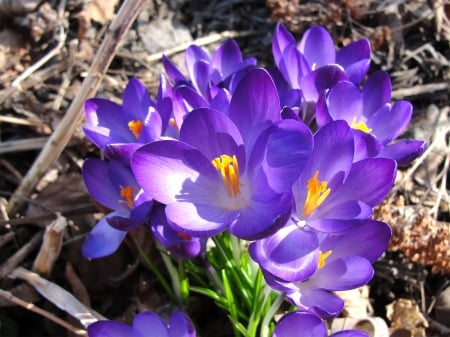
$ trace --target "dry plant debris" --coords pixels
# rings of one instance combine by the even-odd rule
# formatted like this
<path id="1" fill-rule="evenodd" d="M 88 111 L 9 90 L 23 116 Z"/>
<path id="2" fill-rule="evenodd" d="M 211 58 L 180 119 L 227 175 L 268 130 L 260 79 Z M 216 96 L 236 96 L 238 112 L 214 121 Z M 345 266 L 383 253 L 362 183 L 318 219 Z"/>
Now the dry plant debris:
<path id="1" fill-rule="evenodd" d="M 450 273 L 450 229 L 448 168 L 449 152 L 448 134 L 444 132 L 449 124 L 447 115 L 432 121 L 435 112 L 441 113 L 449 106 L 450 54 L 450 3 L 444 0 L 362 1 L 358 0 L 310 1 L 292 0 L 226 0 L 170 1 L 148 0 L 138 19 L 123 42 L 103 80 L 97 95 L 110 99 L 118 99 L 128 77 L 137 76 L 152 90 L 156 89 L 160 67 L 158 63 L 162 52 L 172 55 L 183 51 L 186 45 L 180 42 L 150 55 L 144 40 L 150 29 L 166 29 L 174 19 L 181 27 L 172 27 L 207 47 L 230 37 L 236 37 L 245 54 L 255 56 L 265 65 L 271 63 L 270 44 L 274 21 L 283 21 L 292 32 L 299 34 L 315 23 L 327 27 L 339 45 L 367 36 L 372 41 L 374 66 L 389 71 L 393 77 L 394 99 L 410 99 L 415 107 L 415 122 L 409 132 L 434 144 L 425 159 L 415 167 L 405 168 L 403 180 L 394 194 L 377 211 L 377 217 L 391 223 L 394 234 L 390 249 L 400 251 L 412 261 L 428 267 L 439 285 L 448 280 Z M 37 154 L 57 127 L 80 90 L 115 11 L 119 1 L 100 1 L 65 0 L 54 1 L 0 0 L 0 176 L 0 190 L 7 199 L 15 191 L 33 164 Z M 113 258 L 100 261 L 85 261 L 79 256 L 80 240 L 95 221 L 94 208 L 83 191 L 80 170 L 80 161 L 94 151 L 77 130 L 61 154 L 44 174 L 53 170 L 58 173 L 55 181 L 37 180 L 39 188 L 24 196 L 28 210 L 19 212 L 20 218 L 6 214 L 4 204 L 0 224 L 0 264 L 1 288 L 7 290 L 5 296 L 27 305 L 42 303 L 42 297 L 27 284 L 6 277 L 18 266 L 25 265 L 31 269 L 44 236 L 42 229 L 50 225 L 59 211 L 67 221 L 64 234 L 58 237 L 56 248 L 62 239 L 62 251 L 54 250 L 54 264 L 44 263 L 43 274 L 48 274 L 47 286 L 68 283 L 73 292 L 88 308 L 101 309 L 105 315 L 127 319 L 127 315 L 138 308 L 161 308 L 165 302 L 164 294 L 158 291 L 153 275 L 136 260 L 136 254 L 126 245 Z M 211 309 L 206 303 L 197 303 L 197 313 L 211 315 Z M 52 330 L 31 320 L 29 326 L 44 334 Z M 9 307 L 8 318 L 23 317 L 25 309 L 18 313 Z M 436 294 L 436 289 L 430 288 L 425 295 L 428 304 Z M 0 314 L 5 313 L 3 307 L 12 303 L 0 300 Z M 130 280 L 138 281 L 136 286 L 130 286 Z M 402 265 L 404 259 L 392 261 Z M 364 311 L 368 310 L 363 295 Z M 136 237 L 142 239 L 142 233 L 135 233 Z M 37 313 L 44 315 L 47 311 L 42 309 Z M 66 195 L 57 197 L 63 189 Z M 49 297 L 48 302 L 60 302 Z M 154 248 L 148 247 L 150 257 Z M 211 325 L 218 324 L 218 320 L 212 320 Z M 133 300 L 132 306 L 124 298 Z"/>

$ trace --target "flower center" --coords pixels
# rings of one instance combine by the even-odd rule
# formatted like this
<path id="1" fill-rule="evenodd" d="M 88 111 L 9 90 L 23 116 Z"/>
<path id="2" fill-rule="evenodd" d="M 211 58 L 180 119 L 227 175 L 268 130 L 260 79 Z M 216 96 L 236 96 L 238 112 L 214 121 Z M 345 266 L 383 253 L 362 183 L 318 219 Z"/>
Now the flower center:
<path id="1" fill-rule="evenodd" d="M 230 196 L 233 197 L 237 196 L 240 192 L 240 185 L 241 187 L 239 176 L 239 167 L 237 159 L 235 155 L 231 156 L 225 154 L 217 157 L 212 160 L 212 164 L 221 175 L 224 184 Z"/>
<path id="2" fill-rule="evenodd" d="M 122 199 L 119 200 L 119 203 L 123 203 L 125 204 L 131 209 L 134 202 L 134 192 L 132 187 L 130 186 L 125 186 L 127 187 L 120 186 L 120 195 Z"/>
<path id="3" fill-rule="evenodd" d="M 351 124 L 351 128 L 356 129 L 362 131 L 366 133 L 370 133 L 372 130 L 373 129 L 369 128 L 365 122 L 358 122 L 356 117 L 355 116 L 352 120 Z"/>
<path id="4" fill-rule="evenodd" d="M 331 191 L 330 188 L 327 188 L 327 181 L 319 181 L 318 176 L 320 172 L 316 171 L 313 177 L 308 180 L 307 187 L 307 196 L 303 208 L 303 216 L 308 216 L 318 207 L 323 203 Z"/>
<path id="5" fill-rule="evenodd" d="M 191 236 L 190 236 L 187 234 L 181 232 L 177 232 L 176 235 L 182 239 L 186 241 L 187 241 L 191 240 Z"/>
<path id="6" fill-rule="evenodd" d="M 139 120 L 132 120 L 128 122 L 128 127 L 129 129 L 133 134 L 136 139 L 138 139 L 140 135 L 144 124 L 143 121 Z"/>
<path id="7" fill-rule="evenodd" d="M 319 269 L 324 267 L 325 265 L 326 259 L 331 255 L 332 251 L 330 250 L 329 250 L 324 253 L 323 252 L 319 250 L 319 254 L 318 267 Z"/>

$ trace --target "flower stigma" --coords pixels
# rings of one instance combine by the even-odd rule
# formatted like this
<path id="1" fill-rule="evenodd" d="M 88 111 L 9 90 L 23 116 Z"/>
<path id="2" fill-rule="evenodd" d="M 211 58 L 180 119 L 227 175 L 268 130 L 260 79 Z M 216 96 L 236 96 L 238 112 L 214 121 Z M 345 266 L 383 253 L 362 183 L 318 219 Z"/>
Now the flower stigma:
<path id="1" fill-rule="evenodd" d="M 129 129 L 133 134 L 136 139 L 138 139 L 140 135 L 144 124 L 143 121 L 139 120 L 132 120 L 128 122 L 128 127 Z"/>
<path id="2" fill-rule="evenodd" d="M 231 156 L 224 154 L 219 157 L 217 157 L 212 160 L 212 164 L 221 175 L 224 184 L 228 193 L 232 198 L 240 194 L 240 188 L 239 167 L 237 159 L 235 155 Z"/>
<path id="3" fill-rule="evenodd" d="M 187 234 L 181 232 L 177 232 L 176 235 L 185 241 L 187 241 L 191 240 L 191 236 L 190 236 Z"/>
<path id="4" fill-rule="evenodd" d="M 123 203 L 125 204 L 131 209 L 134 202 L 134 192 L 132 187 L 130 186 L 125 186 L 127 187 L 120 186 L 120 196 L 123 198 L 119 200 L 119 203 Z"/>
<path id="5" fill-rule="evenodd" d="M 357 117 L 354 117 L 352 120 L 351 124 L 351 128 L 362 131 L 366 133 L 371 133 L 372 129 L 368 127 L 366 123 L 364 122 L 359 122 L 357 121 Z"/>
<path id="6" fill-rule="evenodd" d="M 330 188 L 327 188 L 327 181 L 319 181 L 318 176 L 320 172 L 316 171 L 313 177 L 309 179 L 306 187 L 307 189 L 307 196 L 303 208 L 303 216 L 310 216 L 313 211 L 323 203 L 331 191 Z"/>
<path id="7" fill-rule="evenodd" d="M 331 255 L 332 251 L 330 250 L 329 250 L 324 253 L 323 252 L 319 250 L 318 269 L 323 268 L 325 265 L 326 259 Z"/>

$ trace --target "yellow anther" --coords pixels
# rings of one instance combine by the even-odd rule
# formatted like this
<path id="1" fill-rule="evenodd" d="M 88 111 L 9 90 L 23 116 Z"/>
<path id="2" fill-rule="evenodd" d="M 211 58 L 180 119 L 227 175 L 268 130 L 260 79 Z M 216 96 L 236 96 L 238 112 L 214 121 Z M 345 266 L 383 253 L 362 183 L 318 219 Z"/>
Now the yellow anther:
<path id="1" fill-rule="evenodd" d="M 143 121 L 139 120 L 132 120 L 128 122 L 128 127 L 129 129 L 133 134 L 136 139 L 138 139 L 140 135 L 144 124 Z"/>
<path id="2" fill-rule="evenodd" d="M 323 268 L 325 265 L 326 259 L 331 255 L 332 251 L 330 250 L 329 250 L 324 253 L 321 251 L 319 251 L 319 257 L 318 264 L 318 268 Z"/>
<path id="3" fill-rule="evenodd" d="M 212 164 L 220 173 L 224 184 L 230 196 L 234 197 L 240 193 L 240 186 L 241 186 L 239 178 L 239 168 L 237 159 L 235 155 L 231 156 L 225 154 L 217 157 L 212 160 Z"/>
<path id="4" fill-rule="evenodd" d="M 308 180 L 307 187 L 307 196 L 303 208 L 303 217 L 308 216 L 318 207 L 323 203 L 329 194 L 331 190 L 327 186 L 327 181 L 318 181 L 318 176 L 319 172 L 317 170 L 313 177 Z"/>
<path id="5" fill-rule="evenodd" d="M 176 129 L 179 134 L 179 132 L 180 130 L 175 119 L 176 118 L 170 118 L 169 123 L 170 125 Z"/>
<path id="6" fill-rule="evenodd" d="M 132 187 L 130 186 L 125 186 L 127 187 L 120 186 L 120 196 L 124 199 L 120 199 L 119 202 L 120 203 L 124 203 L 130 208 L 132 208 L 134 201 L 134 192 Z"/>
<path id="7" fill-rule="evenodd" d="M 366 133 L 371 133 L 372 129 L 368 127 L 366 123 L 364 122 L 358 122 L 356 117 L 355 116 L 352 120 L 351 124 L 351 128 L 356 129 L 362 131 Z"/>

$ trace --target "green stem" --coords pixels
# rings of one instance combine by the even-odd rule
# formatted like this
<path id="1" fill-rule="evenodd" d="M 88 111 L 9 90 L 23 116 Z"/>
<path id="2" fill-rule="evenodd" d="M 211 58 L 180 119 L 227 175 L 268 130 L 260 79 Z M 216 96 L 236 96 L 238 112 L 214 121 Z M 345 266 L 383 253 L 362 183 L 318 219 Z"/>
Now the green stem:
<path id="1" fill-rule="evenodd" d="M 140 254 L 149 268 L 155 275 L 168 295 L 175 301 L 177 299 L 173 290 L 169 285 L 166 279 L 160 272 L 153 262 L 151 261 L 142 248 L 137 242 L 136 240 L 133 240 Z"/>
<path id="2" fill-rule="evenodd" d="M 270 330 L 269 326 L 270 322 L 273 318 L 286 297 L 284 293 L 280 293 L 272 304 L 270 308 L 267 312 L 261 324 L 261 337 L 269 337 Z"/>

